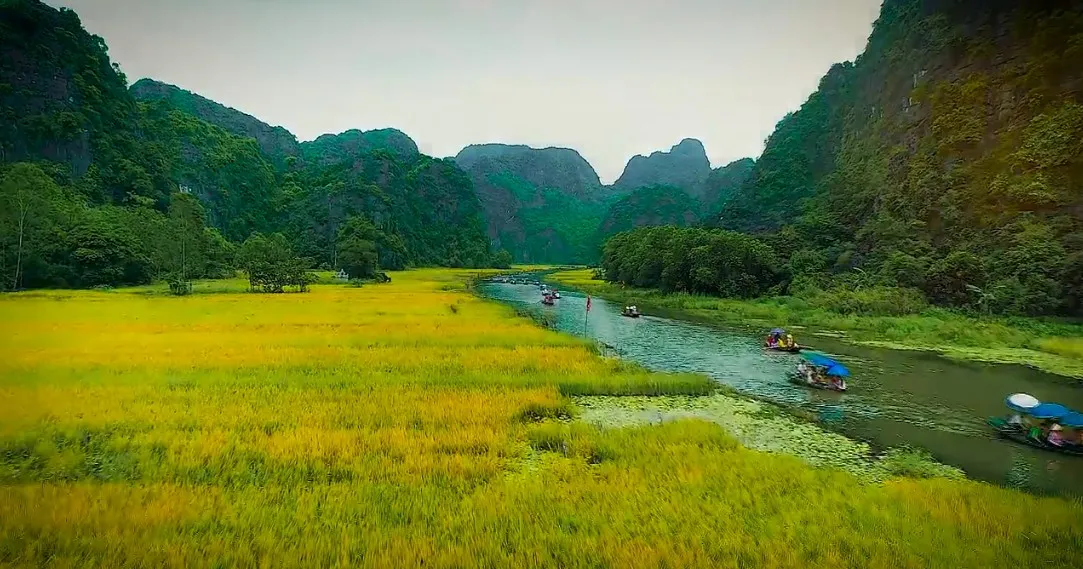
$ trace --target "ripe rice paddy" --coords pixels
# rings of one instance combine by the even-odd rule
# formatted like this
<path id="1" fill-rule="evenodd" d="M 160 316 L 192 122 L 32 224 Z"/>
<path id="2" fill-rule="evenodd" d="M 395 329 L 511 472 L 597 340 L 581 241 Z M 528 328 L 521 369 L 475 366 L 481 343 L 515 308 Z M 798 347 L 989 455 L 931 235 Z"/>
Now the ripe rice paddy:
<path id="1" fill-rule="evenodd" d="M 463 289 L 464 272 L 426 270 L 395 274 L 393 284 L 368 286 L 316 285 L 309 294 L 245 294 L 243 282 L 212 283 L 190 297 L 172 298 L 147 288 L 102 292 L 36 292 L 0 296 L 0 562 L 0 566 L 272 566 L 445 567 L 902 567 L 1075 566 L 1083 556 L 1083 503 L 1039 497 L 964 480 L 893 478 L 873 481 L 838 467 L 813 467 L 797 457 L 746 449 L 716 421 L 688 420 L 610 428 L 572 419 L 582 412 L 575 398 L 595 406 L 599 396 L 699 396 L 712 391 L 705 377 L 656 374 L 598 355 L 584 341 L 538 328 L 504 307 L 475 298 Z"/>

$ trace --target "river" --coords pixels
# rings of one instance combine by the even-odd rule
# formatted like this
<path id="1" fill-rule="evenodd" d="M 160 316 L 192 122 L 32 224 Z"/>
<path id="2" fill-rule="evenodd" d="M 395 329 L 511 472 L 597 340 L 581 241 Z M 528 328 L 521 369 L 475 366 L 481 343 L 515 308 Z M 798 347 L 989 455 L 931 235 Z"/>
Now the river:
<path id="1" fill-rule="evenodd" d="M 599 298 L 592 298 L 592 308 L 585 320 L 585 296 L 565 291 L 553 307 L 541 306 L 538 286 L 484 282 L 479 289 L 484 296 L 514 305 L 548 311 L 561 331 L 590 337 L 616 348 L 620 355 L 653 370 L 702 373 L 745 394 L 807 410 L 830 428 L 880 448 L 908 445 L 928 450 L 938 461 L 962 468 L 970 477 L 1038 493 L 1083 496 L 1083 458 L 1044 451 L 997 438 L 985 423 L 986 417 L 1005 414 L 1004 397 L 1020 391 L 1083 411 L 1083 389 L 1068 380 L 1025 367 L 952 361 L 930 353 L 861 347 L 822 337 L 797 337 L 798 341 L 841 361 L 852 371 L 847 393 L 810 389 L 788 383 L 785 376 L 796 364 L 799 356 L 762 350 L 762 337 L 749 332 L 691 321 L 646 315 L 637 319 L 621 317 L 619 307 Z"/>

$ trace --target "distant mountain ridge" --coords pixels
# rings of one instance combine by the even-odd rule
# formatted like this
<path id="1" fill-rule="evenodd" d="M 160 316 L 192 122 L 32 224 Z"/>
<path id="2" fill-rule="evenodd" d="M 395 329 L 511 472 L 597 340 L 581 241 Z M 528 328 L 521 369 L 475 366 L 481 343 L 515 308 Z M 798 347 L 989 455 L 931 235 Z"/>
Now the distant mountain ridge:
<path id="1" fill-rule="evenodd" d="M 644 225 L 667 224 L 691 225 L 716 216 L 722 202 L 748 177 L 754 163 L 751 159 L 743 159 L 712 171 L 703 144 L 698 140 L 686 137 L 668 150 L 631 158 L 621 177 L 612 185 L 603 185 L 593 167 L 576 150 L 554 147 L 542 148 L 498 143 L 476 144 L 465 147 L 455 157 L 455 162 L 470 175 L 485 212 L 489 236 L 495 246 L 505 248 L 520 262 L 567 262 L 590 263 L 596 261 L 602 240 L 614 232 Z"/>
<path id="2" fill-rule="evenodd" d="M 454 158 L 457 164 L 467 171 L 497 167 L 507 168 L 523 174 L 525 179 L 536 186 L 555 188 L 571 195 L 585 197 L 602 187 L 599 177 L 592 165 L 575 150 L 561 147 L 534 148 L 524 145 L 512 145 L 496 143 L 470 145 L 462 149 Z"/>
<path id="3" fill-rule="evenodd" d="M 711 171 L 711 166 L 702 142 L 693 138 L 686 138 L 666 151 L 654 151 L 649 156 L 635 155 L 627 163 L 623 172 L 613 185 L 616 189 L 629 190 L 654 185 L 666 185 L 684 188 L 690 191 L 705 182 Z"/>

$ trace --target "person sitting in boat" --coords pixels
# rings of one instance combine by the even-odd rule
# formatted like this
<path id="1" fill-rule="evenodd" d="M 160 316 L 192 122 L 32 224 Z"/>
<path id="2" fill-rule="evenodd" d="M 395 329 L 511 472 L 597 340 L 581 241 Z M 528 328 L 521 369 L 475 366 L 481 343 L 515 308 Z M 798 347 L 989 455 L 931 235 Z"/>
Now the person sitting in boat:
<path id="1" fill-rule="evenodd" d="M 789 348 L 795 347 L 795 343 L 792 335 L 790 334 L 786 334 L 783 346 Z"/>
<path id="2" fill-rule="evenodd" d="M 1061 425 L 1055 423 L 1049 428 L 1049 433 L 1046 440 L 1050 444 L 1058 447 L 1063 445 L 1065 441 L 1061 433 L 1062 429 Z"/>
<path id="3" fill-rule="evenodd" d="M 800 361 L 797 366 L 797 377 L 809 383 L 811 383 L 812 372 L 811 367 L 804 361 Z"/>
<path id="4" fill-rule="evenodd" d="M 1021 414 L 1017 412 L 1012 415 L 1008 420 L 1007 423 L 1012 426 L 1017 428 L 1022 429 L 1024 424 Z"/>

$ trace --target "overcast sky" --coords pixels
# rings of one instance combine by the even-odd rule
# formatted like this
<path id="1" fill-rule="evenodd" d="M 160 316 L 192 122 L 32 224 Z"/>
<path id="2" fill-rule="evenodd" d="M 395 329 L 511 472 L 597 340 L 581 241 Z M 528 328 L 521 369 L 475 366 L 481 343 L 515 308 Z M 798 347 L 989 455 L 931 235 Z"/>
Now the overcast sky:
<path id="1" fill-rule="evenodd" d="M 777 121 L 807 98 L 832 63 L 852 59 L 863 49 L 881 0 L 305 0 L 49 0 L 49 4 L 74 8 L 90 32 L 102 36 L 131 82 L 146 76 L 177 85 L 292 131 L 302 140 L 349 129 L 398 128 L 409 134 L 426 154 L 449 157 L 470 143 L 501 142 L 574 148 L 593 164 L 605 183 L 617 178 L 630 156 L 665 150 L 686 136 L 702 139 L 714 166 L 759 153 Z"/>

